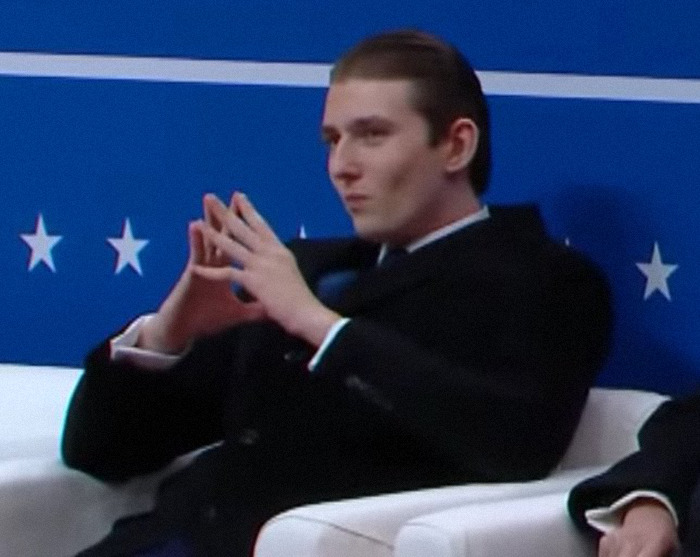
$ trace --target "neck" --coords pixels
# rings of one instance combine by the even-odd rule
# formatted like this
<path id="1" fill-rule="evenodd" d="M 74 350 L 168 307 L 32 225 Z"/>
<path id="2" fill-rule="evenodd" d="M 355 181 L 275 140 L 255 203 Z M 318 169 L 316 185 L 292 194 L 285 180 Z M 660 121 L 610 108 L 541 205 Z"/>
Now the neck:
<path id="1" fill-rule="evenodd" d="M 425 235 L 478 212 L 482 207 L 480 200 L 474 193 L 470 184 L 455 180 L 447 184 L 444 191 L 444 195 L 436 201 L 434 216 L 430 228 L 425 230 L 421 236 Z"/>

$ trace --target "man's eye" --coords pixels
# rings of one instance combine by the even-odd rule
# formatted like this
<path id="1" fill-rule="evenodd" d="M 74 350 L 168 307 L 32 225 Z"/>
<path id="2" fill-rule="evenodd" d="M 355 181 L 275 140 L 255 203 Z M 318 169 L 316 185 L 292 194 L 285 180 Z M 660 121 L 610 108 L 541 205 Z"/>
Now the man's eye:
<path id="1" fill-rule="evenodd" d="M 376 142 L 382 139 L 387 135 L 387 131 L 383 129 L 369 129 L 364 131 L 363 137 L 367 140 L 372 142 Z"/>
<path id="2" fill-rule="evenodd" d="M 338 137 L 334 136 L 323 136 L 322 138 L 322 142 L 329 148 L 336 145 L 338 143 L 339 139 Z"/>

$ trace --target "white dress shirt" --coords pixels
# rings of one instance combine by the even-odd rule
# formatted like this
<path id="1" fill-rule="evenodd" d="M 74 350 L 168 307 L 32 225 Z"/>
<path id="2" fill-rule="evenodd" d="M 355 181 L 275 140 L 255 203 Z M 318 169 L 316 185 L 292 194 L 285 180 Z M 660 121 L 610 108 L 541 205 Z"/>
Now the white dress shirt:
<path id="1" fill-rule="evenodd" d="M 621 526 L 621 521 L 625 508 L 634 501 L 641 498 L 651 498 L 663 504 L 672 516 L 676 527 L 678 527 L 678 517 L 675 509 L 668 498 L 664 495 L 655 491 L 639 490 L 631 492 L 614 502 L 611 506 L 592 509 L 585 511 L 585 517 L 589 525 L 601 532 L 605 534 L 617 527 Z"/>

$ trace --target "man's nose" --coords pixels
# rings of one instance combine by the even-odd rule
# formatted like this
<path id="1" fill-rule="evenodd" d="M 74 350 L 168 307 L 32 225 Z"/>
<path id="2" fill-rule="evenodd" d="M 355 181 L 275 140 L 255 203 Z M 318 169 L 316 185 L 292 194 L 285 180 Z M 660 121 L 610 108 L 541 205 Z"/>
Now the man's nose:
<path id="1" fill-rule="evenodd" d="M 328 163 L 329 174 L 334 180 L 347 181 L 357 178 L 360 173 L 359 161 L 353 145 L 349 142 L 341 140 L 333 147 L 329 154 Z"/>

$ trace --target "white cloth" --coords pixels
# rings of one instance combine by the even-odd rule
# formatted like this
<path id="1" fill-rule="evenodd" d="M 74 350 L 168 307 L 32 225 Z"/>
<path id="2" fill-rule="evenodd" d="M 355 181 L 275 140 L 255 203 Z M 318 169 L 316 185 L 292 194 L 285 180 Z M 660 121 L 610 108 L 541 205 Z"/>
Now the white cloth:
<path id="1" fill-rule="evenodd" d="M 673 506 L 668 498 L 664 495 L 654 491 L 636 490 L 615 501 L 611 506 L 586 510 L 585 515 L 586 519 L 589 525 L 603 533 L 607 533 L 621 525 L 622 510 L 636 500 L 642 498 L 650 498 L 659 502 L 665 506 L 672 516 L 676 527 L 678 526 L 678 516 Z"/>
<path id="2" fill-rule="evenodd" d="M 139 317 L 129 325 L 123 333 L 110 340 L 111 357 L 113 361 L 128 360 L 143 368 L 153 370 L 167 370 L 180 360 L 185 353 L 175 354 L 167 354 L 160 352 L 139 348 L 136 344 L 141 329 L 148 320 L 152 318 L 154 314 L 147 314 Z"/>

